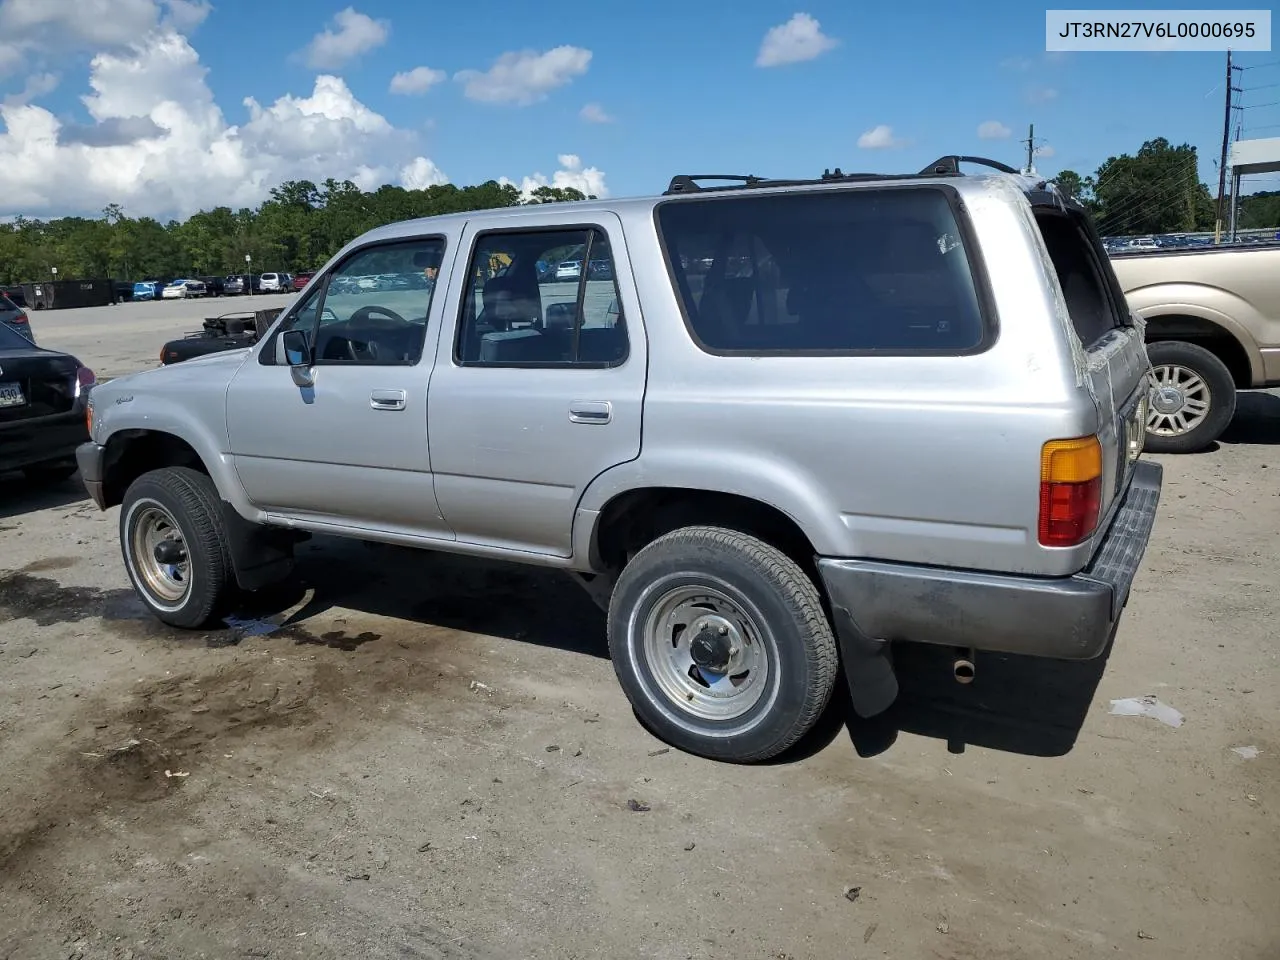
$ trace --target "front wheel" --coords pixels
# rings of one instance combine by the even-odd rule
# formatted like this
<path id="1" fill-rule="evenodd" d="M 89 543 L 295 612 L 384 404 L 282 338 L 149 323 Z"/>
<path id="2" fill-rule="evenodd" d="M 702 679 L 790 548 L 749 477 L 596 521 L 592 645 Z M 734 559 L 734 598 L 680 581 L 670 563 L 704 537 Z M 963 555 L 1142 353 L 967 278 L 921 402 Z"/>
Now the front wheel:
<path id="1" fill-rule="evenodd" d="M 800 740 L 814 725 L 831 697 L 838 670 L 837 645 L 814 584 L 796 562 L 776 548 L 752 536 L 726 528 L 696 526 L 677 529 L 648 544 L 624 568 L 613 591 L 608 614 L 609 649 L 619 681 L 641 719 L 664 740 L 697 755 L 740 763 L 759 762 L 779 755 Z"/>
<path id="2" fill-rule="evenodd" d="M 1234 378 L 1222 360 L 1205 348 L 1184 341 L 1157 341 L 1146 346 L 1155 381 L 1149 393 L 1148 416 L 1144 449 L 1157 453 L 1191 453 L 1207 448 L 1226 430 L 1234 415 L 1237 397 Z"/>
<path id="3" fill-rule="evenodd" d="M 216 622 L 236 587 L 218 493 L 208 475 L 184 467 L 168 467 L 144 473 L 129 486 L 120 509 L 120 534 L 123 559 L 129 577 L 141 599 L 159 620 L 173 626 L 190 629 L 204 628 Z"/>

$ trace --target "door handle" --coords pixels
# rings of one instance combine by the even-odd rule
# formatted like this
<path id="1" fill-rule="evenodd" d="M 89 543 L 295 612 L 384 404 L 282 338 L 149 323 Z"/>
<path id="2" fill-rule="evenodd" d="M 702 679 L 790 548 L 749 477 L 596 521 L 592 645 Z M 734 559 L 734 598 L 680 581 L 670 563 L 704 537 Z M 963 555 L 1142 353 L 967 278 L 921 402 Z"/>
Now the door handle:
<path id="1" fill-rule="evenodd" d="M 370 407 L 376 410 L 386 410 L 391 411 L 404 410 L 406 406 L 406 390 L 373 390 L 370 397 Z"/>
<path id="2" fill-rule="evenodd" d="M 569 408 L 569 420 L 574 423 L 591 424 L 606 424 L 611 422 L 612 416 L 611 402 L 606 401 L 573 401 Z"/>

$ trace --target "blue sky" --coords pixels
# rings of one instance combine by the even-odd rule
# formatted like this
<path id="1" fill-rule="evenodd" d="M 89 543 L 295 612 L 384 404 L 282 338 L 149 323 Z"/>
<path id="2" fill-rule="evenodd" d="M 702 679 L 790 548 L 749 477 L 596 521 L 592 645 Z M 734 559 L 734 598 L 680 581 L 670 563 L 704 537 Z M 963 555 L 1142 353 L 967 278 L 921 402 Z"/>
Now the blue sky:
<path id="1" fill-rule="evenodd" d="M 188 9 L 169 13 L 206 70 L 202 78 L 229 127 L 249 120 L 246 96 L 267 108 L 283 97 L 311 97 L 318 73 L 340 77 L 353 99 L 395 129 L 375 129 L 375 147 L 359 152 L 360 122 L 332 142 L 317 138 L 317 150 L 335 150 L 332 176 L 348 176 L 343 164 L 374 167 L 393 152 L 384 180 L 413 156 L 424 157 L 456 183 L 552 174 L 570 154 L 569 176 L 590 168 L 601 173 L 612 197 L 660 191 L 675 172 L 715 172 L 789 176 L 817 175 L 825 167 L 876 171 L 915 170 L 943 153 L 972 153 L 1020 164 L 1029 122 L 1036 125 L 1039 170 L 1092 172 L 1109 154 L 1135 151 L 1145 139 L 1160 136 L 1200 148 L 1202 179 L 1214 185 L 1223 116 L 1223 53 L 1044 53 L 1044 8 L 1003 1 L 964 7 L 924 0 L 912 4 L 778 3 L 743 0 L 715 5 L 671 2 L 534 5 L 496 0 L 473 4 L 354 0 L 355 19 L 334 20 L 349 4 L 294 0 L 173 0 Z M 65 129 L 91 130 L 97 122 L 80 98 L 90 92 L 90 57 L 126 41 L 88 37 L 71 51 L 49 39 L 23 48 L 21 65 L 0 78 L 0 94 L 11 96 L 32 83 L 53 88 L 24 100 L 52 114 Z M 542 54 L 560 47 L 575 48 L 531 75 L 545 87 L 524 102 L 499 102 L 512 85 L 490 86 L 491 100 L 473 99 L 458 71 L 488 71 L 500 55 Z M 1280 136 L 1280 97 L 1280 54 L 1244 53 L 1245 135 Z M 261 176 L 322 171 L 322 159 L 292 162 L 289 147 L 267 142 L 289 136 L 299 143 L 314 132 L 293 118 L 261 123 L 249 152 L 276 150 Z M 787 24 L 798 13 L 812 19 L 799 25 L 813 59 L 762 67 L 756 63 L 768 30 Z M 390 92 L 393 76 L 420 67 L 439 79 L 421 94 Z M 307 58 L 308 43 L 326 28 L 338 36 L 319 60 Z M 5 113 L 11 150 L 37 137 Z M 156 84 L 182 86 L 199 70 L 187 64 L 186 73 L 158 70 Z M 83 0 L 84 4 L 157 5 L 171 0 Z M 983 139 L 977 132 L 983 123 L 1009 130 L 1004 139 Z M 138 109 L 166 124 L 162 109 L 142 96 Z M 592 123 L 581 115 L 589 103 L 608 118 Z M 859 138 L 882 126 L 872 140 L 889 146 L 862 148 Z M 1272 176 L 1255 182 L 1254 188 L 1280 189 Z M 0 26 L 6 5 L 55 0 L 2 0 Z M 118 161 L 101 154 L 90 165 Z"/>

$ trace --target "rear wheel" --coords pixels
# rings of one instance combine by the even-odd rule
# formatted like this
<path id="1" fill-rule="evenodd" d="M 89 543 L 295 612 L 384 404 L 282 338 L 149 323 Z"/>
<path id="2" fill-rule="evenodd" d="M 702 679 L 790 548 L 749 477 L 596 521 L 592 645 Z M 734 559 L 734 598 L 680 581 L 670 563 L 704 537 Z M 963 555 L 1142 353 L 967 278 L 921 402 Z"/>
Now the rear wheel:
<path id="1" fill-rule="evenodd" d="M 1154 375 L 1154 383 L 1150 392 L 1144 449 L 1158 453 L 1188 453 L 1202 450 L 1214 442 L 1225 430 L 1233 418 L 1237 399 L 1235 382 L 1230 371 L 1220 359 L 1208 350 L 1195 344 L 1179 341 L 1159 341 L 1146 346 Z"/>
<path id="2" fill-rule="evenodd" d="M 838 669 L 837 645 L 814 584 L 795 561 L 776 548 L 751 536 L 724 527 L 685 527 L 662 536 L 641 550 L 622 571 L 610 599 L 608 622 L 610 652 L 618 678 L 638 715 L 663 739 L 693 754 L 735 762 L 759 762 L 785 752 L 812 728 L 831 697 Z"/>
<path id="3" fill-rule="evenodd" d="M 140 597 L 158 619 L 173 626 L 192 629 L 209 626 L 216 621 L 235 592 L 235 581 L 216 488 L 208 476 L 188 468 L 170 467 L 145 473 L 130 485 L 123 500 L 120 517 L 121 546 L 127 573 Z"/>

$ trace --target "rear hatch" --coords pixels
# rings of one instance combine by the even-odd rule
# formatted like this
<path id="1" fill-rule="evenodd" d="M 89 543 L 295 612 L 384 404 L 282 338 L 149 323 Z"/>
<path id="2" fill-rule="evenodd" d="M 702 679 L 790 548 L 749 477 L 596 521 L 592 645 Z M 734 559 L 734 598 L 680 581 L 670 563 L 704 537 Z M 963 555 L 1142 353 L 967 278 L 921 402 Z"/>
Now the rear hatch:
<path id="1" fill-rule="evenodd" d="M 1080 344 L 1075 359 L 1078 377 L 1094 399 L 1098 416 L 1097 433 L 1102 446 L 1103 472 L 1098 531 L 1105 531 L 1132 475 L 1145 435 L 1149 364 L 1141 330 L 1133 324 L 1123 293 L 1091 218 L 1075 204 L 1065 205 L 1056 197 L 1032 195 L 1035 217 L 1062 289 L 1065 311 Z"/>
<path id="2" fill-rule="evenodd" d="M 75 359 L 67 355 L 33 348 L 29 349 L 0 349 L 0 424 L 71 412 L 74 407 L 76 387 L 77 367 Z"/>

